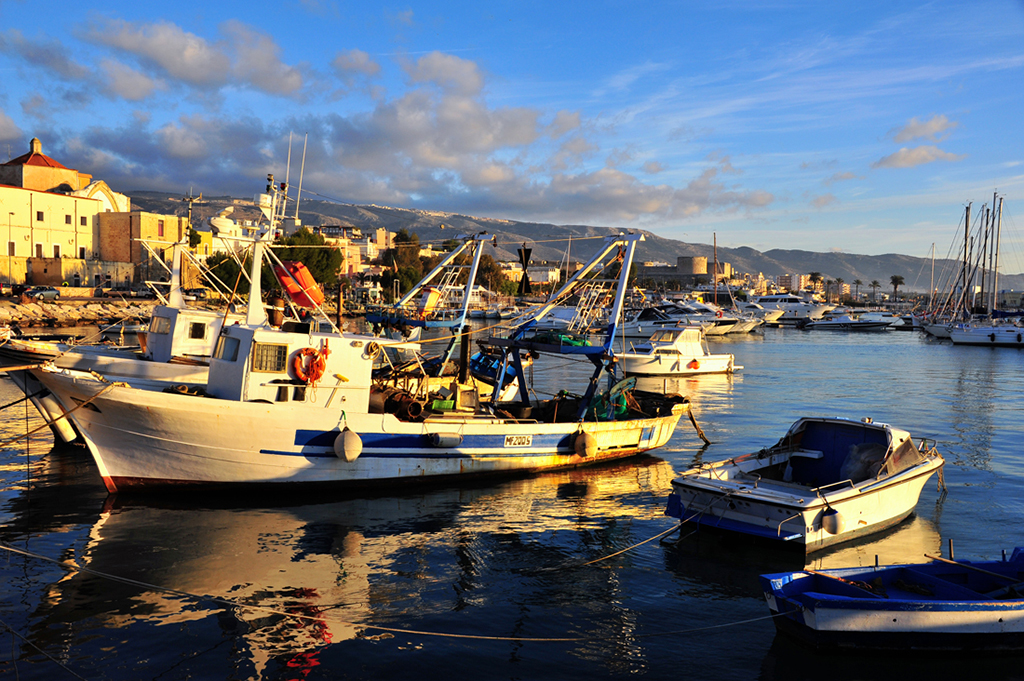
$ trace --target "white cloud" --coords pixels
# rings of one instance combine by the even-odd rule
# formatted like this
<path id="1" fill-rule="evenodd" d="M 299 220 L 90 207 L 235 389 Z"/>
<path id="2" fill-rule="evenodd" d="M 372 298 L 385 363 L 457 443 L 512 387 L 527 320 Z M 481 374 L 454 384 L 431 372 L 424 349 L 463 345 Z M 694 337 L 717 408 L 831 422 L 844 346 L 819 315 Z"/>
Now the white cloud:
<path id="1" fill-rule="evenodd" d="M 63 44 L 56 40 L 46 40 L 34 41 L 26 39 L 21 32 L 16 29 L 11 29 L 0 36 L 0 52 L 9 52 L 17 55 L 33 66 L 42 68 L 67 81 L 75 81 L 89 78 L 90 70 L 72 59 Z"/>
<path id="2" fill-rule="evenodd" d="M 129 101 L 140 101 L 147 98 L 158 88 L 163 89 L 163 84 L 115 60 L 109 59 L 103 59 L 100 65 L 101 70 L 104 74 L 106 82 L 105 86 L 107 90 L 117 96 Z"/>
<path id="3" fill-rule="evenodd" d="M 212 45 L 203 38 L 183 30 L 176 25 L 165 21 L 148 24 L 135 24 L 121 20 L 111 20 L 93 25 L 85 32 L 85 37 L 94 42 L 112 47 L 134 56 L 148 66 L 164 73 L 171 78 L 198 87 L 216 87 L 227 83 L 230 70 L 230 61 L 219 46 Z"/>
<path id="4" fill-rule="evenodd" d="M 856 179 L 861 179 L 859 176 L 852 172 L 846 171 L 836 173 L 824 180 L 824 184 L 828 185 L 840 182 Z"/>
<path id="5" fill-rule="evenodd" d="M 2 110 L 0 110 L 0 141 L 8 141 L 17 140 L 23 138 L 24 134 L 15 122 Z"/>
<path id="6" fill-rule="evenodd" d="M 479 94 L 483 87 L 483 76 L 475 62 L 451 55 L 438 52 L 433 52 L 408 65 L 405 69 L 412 83 L 431 83 L 447 91 L 466 96 L 473 96 Z"/>
<path id="7" fill-rule="evenodd" d="M 871 168 L 908 168 L 937 161 L 958 161 L 964 159 L 967 155 L 958 155 L 943 151 L 933 145 L 924 145 L 911 149 L 905 147 L 890 155 L 886 156 L 872 164 Z"/>
<path id="8" fill-rule="evenodd" d="M 279 58 L 280 49 L 271 36 L 253 29 L 240 22 L 232 20 L 222 25 L 222 30 L 232 39 L 232 49 L 236 58 L 233 68 L 233 73 L 256 89 L 275 95 L 292 95 L 303 87 L 303 76 L 297 68 L 284 64 Z"/>
<path id="9" fill-rule="evenodd" d="M 926 121 L 921 121 L 915 117 L 902 127 L 894 129 L 889 133 L 897 144 L 921 138 L 925 138 L 935 141 L 940 141 L 947 136 L 942 134 L 958 127 L 959 123 L 950 120 L 944 115 L 936 115 Z"/>
<path id="10" fill-rule="evenodd" d="M 812 206 L 819 209 L 838 202 L 838 200 L 831 192 L 826 194 L 814 196 L 811 201 Z"/>
<path id="11" fill-rule="evenodd" d="M 373 77 L 379 74 L 382 67 L 370 57 L 368 53 L 358 49 L 352 49 L 346 52 L 339 52 L 331 62 L 332 67 L 340 79 L 346 82 L 350 82 L 357 75 L 368 77 Z"/>
<path id="12" fill-rule="evenodd" d="M 665 167 L 659 162 L 655 161 L 648 161 L 643 164 L 642 169 L 644 173 L 651 174 L 656 174 L 664 171 Z"/>

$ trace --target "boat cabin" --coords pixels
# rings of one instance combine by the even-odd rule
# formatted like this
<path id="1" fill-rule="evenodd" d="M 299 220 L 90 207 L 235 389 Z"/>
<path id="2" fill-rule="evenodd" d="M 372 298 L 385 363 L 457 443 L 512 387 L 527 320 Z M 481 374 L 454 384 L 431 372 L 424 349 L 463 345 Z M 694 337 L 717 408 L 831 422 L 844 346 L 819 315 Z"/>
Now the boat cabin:
<path id="1" fill-rule="evenodd" d="M 207 394 L 218 398 L 245 401 L 260 401 L 273 403 L 294 402 L 331 401 L 341 409 L 362 413 L 368 412 L 373 357 L 379 352 L 372 339 L 314 332 L 288 331 L 236 324 L 225 327 L 220 334 L 210 364 Z"/>

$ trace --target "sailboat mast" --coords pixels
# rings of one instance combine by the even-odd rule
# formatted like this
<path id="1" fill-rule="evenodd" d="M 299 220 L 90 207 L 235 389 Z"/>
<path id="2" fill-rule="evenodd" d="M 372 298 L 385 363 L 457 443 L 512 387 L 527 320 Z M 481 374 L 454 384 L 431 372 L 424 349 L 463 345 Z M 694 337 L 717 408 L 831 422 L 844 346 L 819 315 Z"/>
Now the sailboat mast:
<path id="1" fill-rule="evenodd" d="M 713 301 L 717 307 L 718 274 L 717 245 L 717 234 L 713 233 L 714 263 L 713 279 L 714 285 L 714 290 Z"/>
<path id="2" fill-rule="evenodd" d="M 935 244 L 933 241 L 931 249 L 931 271 L 929 297 L 929 309 L 932 314 L 935 314 L 934 301 L 934 295 L 935 291 L 934 284 L 934 272 Z"/>
<path id="3" fill-rule="evenodd" d="M 305 136 L 303 150 L 302 159 L 300 167 L 300 177 L 296 199 L 295 208 L 295 219 L 298 220 L 299 216 L 299 203 L 301 196 L 302 185 L 303 181 L 304 167 L 308 137 L 308 132 Z"/>
<path id="4" fill-rule="evenodd" d="M 965 313 L 969 319 L 967 290 L 968 282 L 969 243 L 970 221 L 970 214 L 971 204 L 969 201 L 965 210 L 965 236 L 963 252 L 963 264 L 961 276 L 961 294 Z"/>
<path id="5" fill-rule="evenodd" d="M 995 258 L 993 268 L 993 284 L 992 288 L 993 292 L 994 302 L 992 310 L 995 310 L 998 305 L 998 277 L 999 255 L 999 246 L 1001 234 L 1001 222 L 1003 198 L 999 198 L 998 218 L 997 219 L 995 241 Z M 995 203 L 995 193 L 994 195 L 994 205 Z"/>

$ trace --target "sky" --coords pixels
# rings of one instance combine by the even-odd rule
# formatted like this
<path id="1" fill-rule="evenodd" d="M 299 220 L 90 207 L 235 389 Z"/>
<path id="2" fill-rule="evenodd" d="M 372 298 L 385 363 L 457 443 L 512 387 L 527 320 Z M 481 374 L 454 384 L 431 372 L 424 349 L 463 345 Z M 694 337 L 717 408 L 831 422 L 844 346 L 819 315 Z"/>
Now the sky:
<path id="1" fill-rule="evenodd" d="M 142 190 L 250 197 L 264 190 L 267 172 L 302 187 L 302 196 L 528 221 L 636 228 L 692 243 L 869 254 L 947 255 L 968 201 L 976 216 L 997 191 L 1004 199 L 1004 240 L 1019 240 L 1024 214 L 1024 0 L 980 0 L 973 2 L 629 1 L 367 3 L 348 0 L 281 0 L 274 3 L 136 2 L 57 3 L 46 0 L 0 0 L 0 162 L 24 154 L 37 136 L 46 154 L 125 193 Z"/>

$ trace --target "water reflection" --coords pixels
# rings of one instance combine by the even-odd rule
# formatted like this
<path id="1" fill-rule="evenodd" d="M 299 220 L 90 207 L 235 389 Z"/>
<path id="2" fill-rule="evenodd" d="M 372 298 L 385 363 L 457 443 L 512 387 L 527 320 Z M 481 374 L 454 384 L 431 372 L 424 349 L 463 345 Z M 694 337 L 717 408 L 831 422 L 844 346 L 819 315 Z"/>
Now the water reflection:
<path id="1" fill-rule="evenodd" d="M 631 464 L 545 475 L 488 487 L 426 490 L 398 497 L 352 498 L 338 501 L 210 499 L 182 500 L 112 497 L 93 509 L 86 536 L 63 556 L 88 569 L 129 579 L 133 583 L 113 582 L 95 574 L 74 571 L 34 588 L 40 600 L 28 616 L 33 642 L 53 648 L 86 632 L 100 644 L 120 629 L 214 627 L 233 642 L 219 663 L 258 677 L 282 666 L 294 669 L 319 663 L 318 652 L 326 645 L 357 639 L 368 624 L 403 628 L 452 628 L 451 613 L 472 612 L 470 632 L 505 636 L 589 636 L 597 642 L 578 645 L 577 656 L 617 659 L 606 646 L 621 647 L 638 614 L 614 605 L 621 597 L 619 569 L 574 570 L 583 560 L 601 557 L 632 545 L 663 524 L 661 497 L 672 476 L 671 466 L 655 458 L 642 458 Z M 31 551 L 37 544 L 24 538 L 40 531 L 54 533 L 72 530 L 41 519 L 47 510 L 61 511 L 63 500 L 33 495 L 32 503 L 7 509 L 15 516 L 4 541 L 22 543 Z M 180 592 L 230 600 L 234 605 L 188 599 Z M 121 654 L 140 654 L 140 643 L 122 643 Z M 78 656 L 96 651 L 79 640 Z M 74 502 L 89 506 L 88 496 Z"/>

